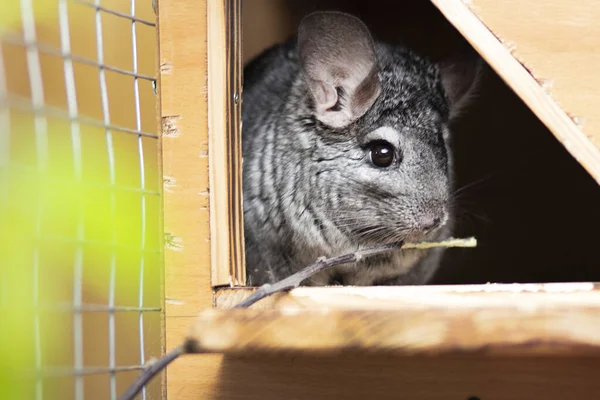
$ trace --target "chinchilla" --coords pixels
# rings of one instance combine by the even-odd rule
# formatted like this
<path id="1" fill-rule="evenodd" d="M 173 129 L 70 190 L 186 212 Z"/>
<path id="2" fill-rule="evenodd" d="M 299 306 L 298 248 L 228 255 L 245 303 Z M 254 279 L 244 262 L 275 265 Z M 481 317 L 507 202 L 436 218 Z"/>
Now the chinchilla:
<path id="1" fill-rule="evenodd" d="M 375 42 L 365 24 L 355 17 L 340 12 L 317 12 L 304 17 L 295 37 L 264 52 L 248 64 L 244 71 L 243 126 L 243 192 L 247 274 L 249 286 L 271 283 L 288 276 L 323 256 L 328 257 L 349 253 L 362 248 L 403 241 L 442 240 L 452 235 L 453 220 L 452 203 L 452 156 L 449 145 L 451 124 L 468 103 L 478 85 L 482 60 L 475 55 L 459 62 L 432 62 L 401 46 Z M 373 257 L 318 274 L 304 284 L 315 286 L 330 285 L 426 284 L 440 263 L 443 248 L 430 250 L 401 250 Z"/>

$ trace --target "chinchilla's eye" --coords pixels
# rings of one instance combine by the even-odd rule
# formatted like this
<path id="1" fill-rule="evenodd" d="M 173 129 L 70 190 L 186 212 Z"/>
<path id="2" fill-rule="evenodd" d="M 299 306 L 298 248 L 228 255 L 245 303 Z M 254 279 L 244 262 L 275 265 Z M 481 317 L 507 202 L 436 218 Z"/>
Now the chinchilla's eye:
<path id="1" fill-rule="evenodd" d="M 394 159 L 394 147 L 389 142 L 382 140 L 377 140 L 372 142 L 368 144 L 369 154 L 370 160 L 373 165 L 380 168 L 384 168 L 388 167 L 393 163 Z"/>

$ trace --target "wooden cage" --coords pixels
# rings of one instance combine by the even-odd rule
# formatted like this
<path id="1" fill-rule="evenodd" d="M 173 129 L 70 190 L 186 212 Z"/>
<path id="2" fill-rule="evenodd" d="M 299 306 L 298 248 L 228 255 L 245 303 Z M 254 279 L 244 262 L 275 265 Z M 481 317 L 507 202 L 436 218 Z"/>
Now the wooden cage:
<path id="1" fill-rule="evenodd" d="M 595 111 L 600 105 L 600 8 L 592 1 L 435 0 L 410 3 L 386 1 L 325 1 L 305 3 L 281 0 L 157 1 L 159 41 L 159 99 L 164 193 L 166 349 L 174 347 L 186 338 L 207 354 L 185 357 L 169 367 L 166 379 L 167 399 L 384 398 L 439 399 L 554 399 L 595 398 L 600 387 L 596 371 L 600 365 L 600 291 L 594 283 L 600 273 L 597 253 L 600 191 L 600 118 Z M 465 181 L 474 179 L 473 166 L 506 167 L 496 192 L 488 191 L 478 199 L 491 207 L 501 224 L 481 233 L 490 245 L 474 253 L 469 265 L 459 266 L 461 257 L 450 258 L 458 273 L 445 269 L 440 286 L 373 288 L 301 288 L 262 301 L 249 310 L 227 310 L 254 290 L 245 286 L 241 168 L 240 112 L 243 106 L 242 67 L 247 60 L 293 32 L 301 15 L 311 9 L 330 7 L 357 12 L 385 38 L 412 34 L 415 47 L 436 47 L 438 55 L 464 44 L 472 46 L 490 66 L 489 94 L 461 129 L 472 132 L 459 140 L 460 155 L 471 161 L 458 167 Z M 490 113 L 493 105 L 502 108 L 506 114 Z M 512 164 L 519 158 L 528 161 L 523 165 Z M 522 284 L 484 284 L 488 281 Z M 528 205 L 515 210 L 515 203 Z"/>

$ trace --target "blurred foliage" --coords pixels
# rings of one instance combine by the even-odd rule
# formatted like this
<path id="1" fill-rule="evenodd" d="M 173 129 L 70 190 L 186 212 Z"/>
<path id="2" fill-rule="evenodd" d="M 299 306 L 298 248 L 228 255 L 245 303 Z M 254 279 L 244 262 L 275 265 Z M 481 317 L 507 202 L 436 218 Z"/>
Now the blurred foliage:
<path id="1" fill-rule="evenodd" d="M 106 304 L 112 263 L 118 266 L 118 282 L 119 304 L 134 306 L 137 304 L 142 237 L 157 238 L 156 226 L 149 227 L 142 233 L 141 212 L 141 193 L 134 191 L 120 193 L 107 184 L 93 184 L 83 177 L 107 175 L 108 165 L 103 157 L 87 157 L 80 167 L 84 173 L 81 180 L 76 178 L 72 148 L 66 143 L 62 146 L 54 147 L 46 167 L 13 163 L 12 160 L 37 159 L 35 142 L 20 146 L 21 139 L 31 136 L 32 122 L 21 116 L 20 121 L 11 121 L 10 137 L 12 142 L 11 163 L 0 170 L 0 312 L 2 319 L 0 335 L 0 399 L 25 399 L 33 387 L 28 379 L 35 369 L 35 310 L 39 308 L 37 327 L 40 337 L 39 348 L 44 348 L 44 360 L 65 360 L 61 355 L 47 352 L 63 352 L 68 346 L 71 355 L 72 321 L 71 305 L 74 299 L 74 278 L 79 264 L 82 277 L 81 297 L 85 303 L 86 296 Z M 120 171 L 121 179 L 139 182 L 139 161 L 135 156 Z M 48 124 L 47 137 L 65 137 L 65 131 L 52 129 L 55 124 Z M 62 305 L 62 313 L 52 309 Z M 95 149 L 98 155 L 105 149 Z M 69 365 L 71 358 L 64 361 Z M 4 136 L 10 132 L 0 132 Z"/>
<path id="2" fill-rule="evenodd" d="M 19 26 L 21 22 L 21 7 L 23 2 L 19 0 L 4 0 L 0 6 L 0 33 L 5 29 L 13 29 Z M 57 0 L 30 0 L 33 5 L 34 17 L 36 21 L 43 21 L 48 19 L 56 13 L 56 8 Z"/>
<path id="3" fill-rule="evenodd" d="M 132 135 L 116 144 L 118 171 L 115 184 L 131 190 L 118 190 L 111 184 L 106 136 L 103 128 L 71 125 L 69 121 L 43 118 L 7 109 L 0 104 L 0 143 L 9 143 L 8 149 L 0 150 L 0 399 L 33 399 L 36 387 L 36 366 L 73 368 L 73 303 L 77 296 L 84 303 L 107 303 L 111 273 L 116 271 L 115 284 L 116 304 L 134 306 L 138 304 L 140 273 L 140 265 L 146 257 L 141 248 L 157 252 L 160 247 L 158 217 L 160 203 L 156 197 L 146 200 L 146 223 L 142 223 L 142 193 L 134 189 L 140 187 L 140 164 L 137 137 Z M 0 5 L 0 40 L 4 31 L 21 31 L 21 1 L 17 0 L 1 0 Z M 57 0 L 32 0 L 36 25 L 56 24 Z M 63 387 L 70 393 L 53 392 L 44 386 L 44 399 L 71 398 L 73 386 Z M 81 290 L 74 284 L 78 271 L 81 275 Z M 137 339 L 137 331 L 126 333 Z M 154 257 L 154 266 L 158 265 L 160 258 Z M 21 79 L 27 82 L 25 69 Z"/>

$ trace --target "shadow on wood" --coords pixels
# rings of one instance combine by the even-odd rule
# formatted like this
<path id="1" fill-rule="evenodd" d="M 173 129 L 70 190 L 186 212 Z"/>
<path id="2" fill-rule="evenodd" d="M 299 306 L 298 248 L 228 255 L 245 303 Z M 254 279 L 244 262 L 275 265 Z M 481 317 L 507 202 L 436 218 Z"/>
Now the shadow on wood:
<path id="1" fill-rule="evenodd" d="M 600 381 L 592 377 L 600 366 L 600 360 L 581 358 L 566 359 L 522 358 L 445 357 L 439 358 L 376 356 L 304 357 L 288 356 L 243 358 L 225 357 L 222 362 L 214 399 L 222 400 L 243 399 L 357 399 L 461 400 L 478 399 L 482 400 L 585 399 L 600 389 Z M 205 398 L 199 393 L 198 398 Z"/>

